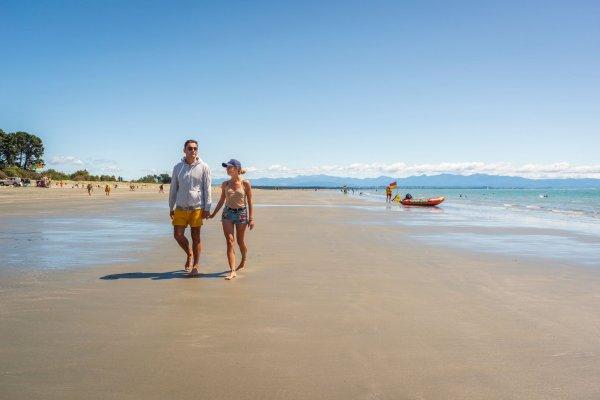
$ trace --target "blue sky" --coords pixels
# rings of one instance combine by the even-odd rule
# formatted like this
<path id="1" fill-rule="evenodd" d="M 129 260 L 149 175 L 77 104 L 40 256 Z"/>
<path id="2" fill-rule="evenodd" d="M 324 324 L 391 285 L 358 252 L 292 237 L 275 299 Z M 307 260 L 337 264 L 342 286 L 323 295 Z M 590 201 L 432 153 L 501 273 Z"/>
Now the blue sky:
<path id="1" fill-rule="evenodd" d="M 275 176 L 302 173 L 327 173 L 352 176 L 409 175 L 414 173 L 471 172 L 506 173 L 527 176 L 600 176 L 600 1 L 399 2 L 309 1 L 195 2 L 109 1 L 35 2 L 6 0 L 0 3 L 0 128 L 9 131 L 24 130 L 41 136 L 46 144 L 46 164 L 66 171 L 84 167 L 95 173 L 108 172 L 130 177 L 170 170 L 180 157 L 183 140 L 194 137 L 200 142 L 201 156 L 216 170 L 221 161 L 234 157 L 251 167 L 250 176 Z"/>

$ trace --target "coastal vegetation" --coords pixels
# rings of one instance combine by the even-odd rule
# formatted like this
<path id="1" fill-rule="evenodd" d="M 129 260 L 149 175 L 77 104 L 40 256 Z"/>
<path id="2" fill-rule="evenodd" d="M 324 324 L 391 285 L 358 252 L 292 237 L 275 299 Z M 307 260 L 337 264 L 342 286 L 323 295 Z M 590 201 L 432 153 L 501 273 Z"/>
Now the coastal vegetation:
<path id="1" fill-rule="evenodd" d="M 10 177 L 14 177 L 34 179 L 40 179 L 44 176 L 56 181 L 62 180 L 85 181 L 111 181 L 120 182 L 124 181 L 123 177 L 105 174 L 97 175 L 90 174 L 87 169 L 83 169 L 70 173 L 59 171 L 53 168 L 47 169 L 43 169 L 45 165 L 43 158 L 45 148 L 42 139 L 36 135 L 21 131 L 7 133 L 0 128 L 0 179 L 4 179 Z M 170 183 L 170 176 L 166 173 L 158 175 L 148 175 L 133 181 L 141 183 Z"/>

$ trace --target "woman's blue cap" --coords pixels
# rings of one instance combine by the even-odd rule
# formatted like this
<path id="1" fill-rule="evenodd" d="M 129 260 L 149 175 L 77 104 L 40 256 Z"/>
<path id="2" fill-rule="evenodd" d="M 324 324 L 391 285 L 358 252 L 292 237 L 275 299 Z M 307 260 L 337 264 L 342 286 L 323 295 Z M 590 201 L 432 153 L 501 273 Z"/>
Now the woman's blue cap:
<path id="1" fill-rule="evenodd" d="M 233 159 L 231 159 L 227 162 L 222 163 L 222 166 L 226 168 L 230 166 L 232 166 L 238 169 L 242 168 L 241 167 L 241 163 L 237 160 Z"/>

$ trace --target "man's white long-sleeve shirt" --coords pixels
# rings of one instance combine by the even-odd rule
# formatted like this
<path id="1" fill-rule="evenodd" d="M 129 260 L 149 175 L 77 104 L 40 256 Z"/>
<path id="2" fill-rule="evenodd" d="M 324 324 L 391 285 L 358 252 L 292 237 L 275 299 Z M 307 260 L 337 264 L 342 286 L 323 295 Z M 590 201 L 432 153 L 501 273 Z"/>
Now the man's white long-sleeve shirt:
<path id="1" fill-rule="evenodd" d="M 177 208 L 190 209 L 201 208 L 205 211 L 210 211 L 211 207 L 211 171 L 207 164 L 198 158 L 190 166 L 183 157 L 182 161 L 174 166 L 172 174 L 169 196 L 169 206 L 170 210 Z"/>

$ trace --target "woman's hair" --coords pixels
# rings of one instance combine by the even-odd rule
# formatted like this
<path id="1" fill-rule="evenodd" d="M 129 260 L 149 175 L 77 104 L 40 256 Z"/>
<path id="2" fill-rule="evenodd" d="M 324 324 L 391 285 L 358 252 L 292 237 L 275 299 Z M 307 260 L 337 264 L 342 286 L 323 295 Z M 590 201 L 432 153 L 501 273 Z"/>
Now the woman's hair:
<path id="1" fill-rule="evenodd" d="M 242 168 L 240 169 L 239 170 L 239 174 L 245 174 L 247 172 L 246 169 Z"/>

